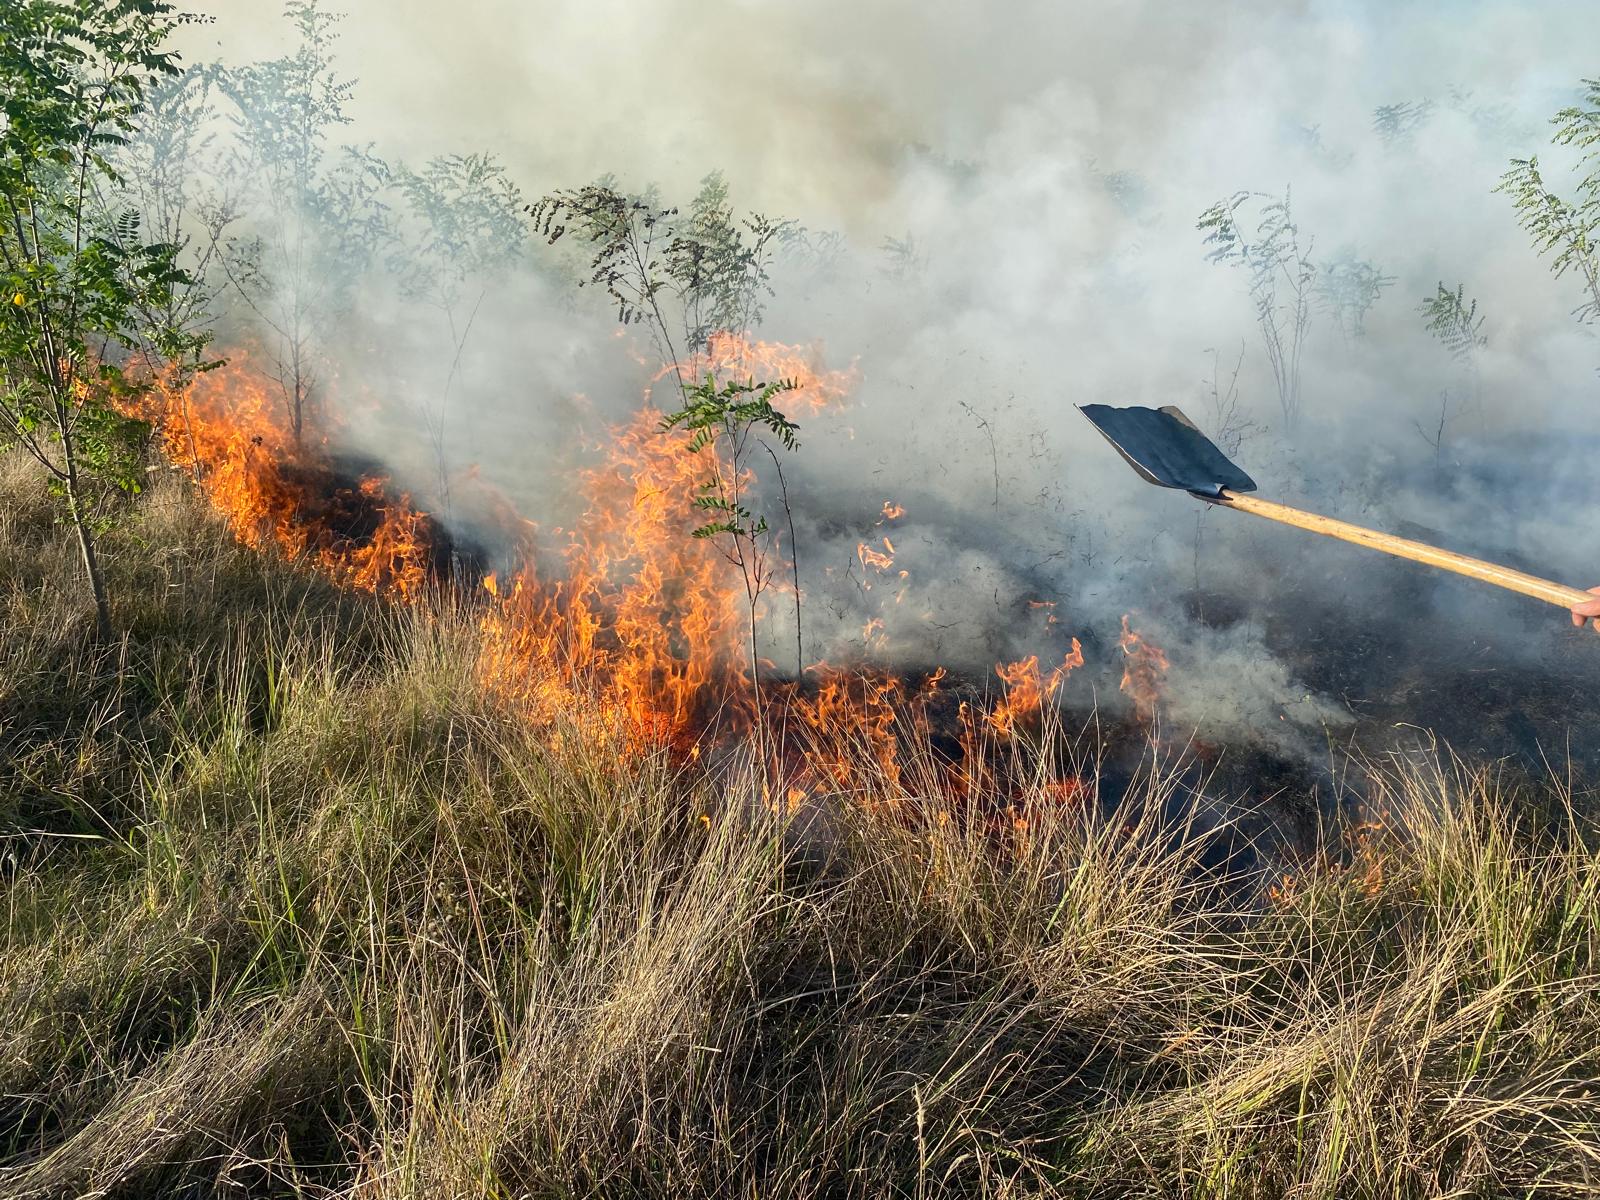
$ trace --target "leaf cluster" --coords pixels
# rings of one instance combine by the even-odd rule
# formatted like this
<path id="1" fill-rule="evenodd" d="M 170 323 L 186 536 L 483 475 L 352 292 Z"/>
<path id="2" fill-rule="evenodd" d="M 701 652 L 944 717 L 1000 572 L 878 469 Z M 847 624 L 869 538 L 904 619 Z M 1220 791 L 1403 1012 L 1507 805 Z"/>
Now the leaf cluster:
<path id="1" fill-rule="evenodd" d="M 1425 98 L 1419 101 L 1404 101 L 1377 107 L 1373 115 L 1373 128 L 1384 145 L 1391 147 L 1407 142 L 1431 119 L 1437 106 L 1433 100 Z"/>
<path id="2" fill-rule="evenodd" d="M 648 320 L 657 293 L 665 284 L 655 275 L 659 267 L 656 245 L 677 209 L 660 208 L 652 198 L 626 196 L 605 180 L 581 187 L 551 192 L 525 208 L 537 233 L 553 246 L 571 231 L 591 246 L 588 276 L 578 286 L 602 286 L 617 306 L 617 320 L 625 326 Z"/>
<path id="3" fill-rule="evenodd" d="M 1600 320 L 1600 78 L 1583 80 L 1586 91 L 1580 103 L 1560 110 L 1550 121 L 1557 128 L 1551 143 L 1578 152 L 1574 170 L 1580 177 L 1573 200 L 1561 196 L 1547 184 L 1537 155 L 1514 160 L 1495 190 L 1510 195 L 1522 228 L 1530 235 L 1540 256 L 1551 255 L 1551 270 L 1558 280 L 1570 270 L 1582 276 L 1587 296 L 1573 313 L 1581 321 Z"/>
<path id="4" fill-rule="evenodd" d="M 416 234 L 390 255 L 390 267 L 397 273 L 404 293 L 452 309 L 466 280 L 500 272 L 513 263 L 526 238 L 521 191 L 495 156 L 485 154 L 443 155 L 431 159 L 420 171 L 402 166 L 393 171 L 393 180 L 417 225 Z"/>
<path id="5" fill-rule="evenodd" d="M 1280 197 L 1242 191 L 1214 204 L 1201 215 L 1196 227 L 1203 233 L 1207 260 L 1213 263 L 1243 265 L 1251 272 L 1253 294 L 1267 291 L 1276 275 L 1281 271 L 1292 281 L 1309 283 L 1316 269 L 1310 258 L 1311 243 L 1301 246 L 1298 226 L 1293 217 L 1290 195 L 1287 191 Z M 1251 201 L 1263 201 L 1258 210 L 1253 233 L 1248 232 L 1240 222 L 1241 211 Z"/>
<path id="6" fill-rule="evenodd" d="M 294 197 L 314 192 L 333 129 L 352 123 L 345 110 L 354 88 L 354 81 L 340 77 L 334 65 L 333 52 L 339 15 L 323 9 L 317 0 L 291 0 L 284 10 L 299 35 L 299 46 L 282 57 L 213 70 L 217 87 L 232 102 L 230 118 L 250 166 L 263 173 L 265 185 L 273 191 Z"/>
<path id="7" fill-rule="evenodd" d="M 1482 332 L 1485 318 L 1478 313 L 1478 301 L 1465 298 L 1464 283 L 1452 292 L 1440 281 L 1434 295 L 1423 299 L 1419 311 L 1425 316 L 1425 329 L 1439 340 L 1455 361 L 1469 366 L 1476 352 L 1487 345 L 1487 338 Z"/>
<path id="8" fill-rule="evenodd" d="M 282 293 L 289 303 L 323 317 L 338 305 L 340 296 L 391 237 L 392 224 L 384 197 L 393 177 L 389 165 L 367 145 L 334 144 L 336 131 L 352 122 L 346 110 L 355 82 L 340 75 L 333 57 L 340 15 L 325 10 L 318 0 L 292 0 L 284 9 L 301 38 L 296 48 L 282 57 L 231 67 L 213 66 L 208 77 L 226 101 L 233 130 L 231 174 L 259 205 L 256 234 L 232 241 L 230 269 L 236 282 L 246 284 L 257 303 L 271 291 Z"/>
<path id="9" fill-rule="evenodd" d="M 352 121 L 346 110 L 355 82 L 341 75 L 333 58 L 340 15 L 324 9 L 319 0 L 292 0 L 285 9 L 299 36 L 298 46 L 282 57 L 233 67 L 212 67 L 213 86 L 226 101 L 233 132 L 226 169 L 229 182 L 251 211 L 250 223 L 242 233 L 226 238 L 220 259 L 226 282 L 277 341 L 273 357 L 288 416 L 296 438 L 316 406 L 319 350 L 351 307 L 365 273 L 393 238 L 394 223 L 388 202 L 393 170 L 369 145 L 340 144 L 335 135 Z"/>
<path id="10" fill-rule="evenodd" d="M 708 373 L 702 381 L 686 389 L 683 407 L 662 417 L 661 430 L 683 429 L 691 434 L 685 451 L 693 454 L 726 440 L 737 472 L 743 447 L 752 431 L 765 428 L 788 450 L 798 449 L 798 426 L 772 404 L 775 397 L 800 386 L 793 379 L 758 384 L 754 379 L 728 381 L 719 386 L 714 374 Z M 713 515 L 713 519 L 691 531 L 693 537 L 701 539 L 725 533 L 752 541 L 769 531 L 765 517 L 755 517 L 718 476 L 703 483 L 693 505 L 696 509 Z"/>
<path id="11" fill-rule="evenodd" d="M 1360 337 L 1364 335 L 1364 317 L 1386 289 L 1396 282 L 1395 277 L 1387 275 L 1371 262 L 1357 258 L 1353 251 L 1346 250 L 1319 266 L 1316 287 L 1317 297 L 1323 308 L 1331 314 L 1347 337 Z"/>
<path id="12" fill-rule="evenodd" d="M 171 304 L 174 292 L 192 282 L 179 264 L 176 244 L 148 238 L 138 211 L 100 206 L 97 185 L 119 180 L 111 155 L 129 142 L 154 87 L 178 75 L 177 55 L 163 47 L 174 29 L 195 19 L 158 0 L 68 3 L 63 0 L 13 0 L 0 9 L 0 87 L 4 117 L 0 130 L 0 351 L 0 439 L 23 445 L 61 486 L 77 487 L 80 470 L 123 488 L 136 486 L 141 424 L 122 415 L 117 394 L 130 386 L 118 358 L 149 343 L 148 312 Z M 157 353 L 179 353 L 175 332 L 155 330 Z"/>
<path id="13" fill-rule="evenodd" d="M 10 198 L 35 196 L 41 164 L 48 162 L 69 170 L 85 164 L 108 174 L 114 173 L 105 150 L 124 143 L 144 108 L 146 93 L 157 79 L 179 74 L 178 55 L 163 47 L 173 28 L 198 20 L 161 0 L 116 0 L 102 3 L 68 0 L 8 0 L 0 9 L 0 92 L 5 120 L 0 126 L 0 191 Z"/>
<path id="14" fill-rule="evenodd" d="M 674 224 L 664 257 L 664 269 L 683 308 L 687 347 L 691 352 L 705 348 L 712 333 L 720 330 L 741 331 L 760 323 L 764 313 L 763 298 L 773 294 L 770 282 L 770 251 L 776 246 L 789 243 L 798 235 L 794 221 L 773 219 L 757 212 L 736 221 L 725 179 L 719 171 L 706 176 L 688 211 Z"/>
<path id="15" fill-rule="evenodd" d="M 146 296 L 140 310 L 145 358 L 168 368 L 175 383 L 217 364 L 205 361 L 215 318 L 213 304 L 218 284 L 216 273 L 225 231 L 239 218 L 230 196 L 216 184 L 212 151 L 215 140 L 214 72 L 206 68 L 192 68 L 175 77 L 160 79 L 147 93 L 145 111 L 126 142 L 113 157 L 117 178 L 104 180 L 97 192 L 97 206 L 112 240 L 129 249 L 140 239 L 169 246 L 172 265 L 183 269 L 163 294 Z M 139 229 L 130 228 L 125 214 L 139 215 Z"/>
<path id="16" fill-rule="evenodd" d="M 897 282 L 905 282 L 913 278 L 922 268 L 924 260 L 913 233 L 908 231 L 902 239 L 886 234 L 880 246 L 884 261 L 881 272 L 887 279 Z"/>
<path id="17" fill-rule="evenodd" d="M 796 223 L 755 214 L 736 220 L 724 178 L 715 172 L 706 177 L 687 211 L 663 205 L 655 192 L 628 196 L 607 178 L 580 188 L 551 192 L 526 208 L 540 237 L 553 246 L 571 232 L 589 246 L 591 254 L 581 286 L 601 286 L 614 303 L 621 325 L 648 323 L 673 361 L 677 361 L 676 327 L 685 352 L 703 351 L 714 331 L 742 332 L 762 320 L 764 297 L 771 297 L 770 266 L 773 251 L 800 237 Z"/>

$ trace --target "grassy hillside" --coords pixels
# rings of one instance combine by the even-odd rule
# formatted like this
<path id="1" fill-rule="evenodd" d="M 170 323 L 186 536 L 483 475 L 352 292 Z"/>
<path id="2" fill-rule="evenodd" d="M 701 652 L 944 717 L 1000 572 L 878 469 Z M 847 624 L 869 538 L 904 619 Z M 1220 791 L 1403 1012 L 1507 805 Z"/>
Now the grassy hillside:
<path id="1" fill-rule="evenodd" d="M 1256 895 L 1218 889 L 1198 864 L 1206 845 L 1160 817 L 1173 780 L 1156 758 L 1116 809 L 1042 792 L 996 799 L 991 811 L 940 815 L 915 799 L 931 764 L 797 813 L 764 801 L 784 787 L 732 762 L 712 776 L 604 742 L 591 721 L 538 729 L 477 686 L 473 622 L 448 610 L 395 611 L 238 547 L 173 478 L 105 538 L 121 643 L 95 649 L 68 539 L 48 518 L 37 478 L 9 463 L 0 484 L 0 816 L 5 940 L 0 952 L 0 1195 L 397 1196 L 1338 1196 L 1576 1194 L 1600 1189 L 1600 856 L 1588 804 L 1560 786 L 1512 789 L 1489 767 L 1450 765 L 1378 772 L 1368 827 L 1325 831 L 1326 849 Z"/>

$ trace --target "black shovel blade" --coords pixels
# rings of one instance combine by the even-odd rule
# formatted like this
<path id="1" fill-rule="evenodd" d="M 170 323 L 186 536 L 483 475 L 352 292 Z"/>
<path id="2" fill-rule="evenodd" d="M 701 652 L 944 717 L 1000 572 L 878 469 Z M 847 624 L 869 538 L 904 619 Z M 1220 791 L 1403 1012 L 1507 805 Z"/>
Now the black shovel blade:
<path id="1" fill-rule="evenodd" d="M 1093 403 L 1078 408 L 1145 480 L 1160 486 L 1185 490 L 1203 497 L 1218 499 L 1224 490 L 1236 492 L 1255 491 L 1256 483 L 1232 462 L 1173 405 L 1158 410 L 1145 407 L 1114 407 Z"/>

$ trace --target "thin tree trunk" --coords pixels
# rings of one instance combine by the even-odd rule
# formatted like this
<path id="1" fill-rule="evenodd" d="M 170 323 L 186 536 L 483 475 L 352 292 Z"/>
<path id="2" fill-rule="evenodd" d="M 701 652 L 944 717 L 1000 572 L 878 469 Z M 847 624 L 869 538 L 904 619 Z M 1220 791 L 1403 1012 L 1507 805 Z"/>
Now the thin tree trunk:
<path id="1" fill-rule="evenodd" d="M 54 472 L 64 488 L 70 516 L 77 534 L 81 556 L 96 608 L 96 628 L 99 641 L 108 642 L 113 634 L 106 586 L 96 550 L 88 515 L 85 510 L 78 470 L 75 430 L 68 397 L 71 393 L 72 378 L 62 371 L 61 360 L 52 354 L 50 361 L 50 383 L 53 394 L 53 418 L 61 449 L 61 462 Z M 50 328 L 47 321 L 43 326 L 48 343 Z"/>
<path id="2" fill-rule="evenodd" d="M 292 367 L 293 383 L 291 421 L 294 444 L 298 448 L 301 444 L 303 420 L 304 393 L 301 366 L 300 345 L 297 339 L 292 346 Z"/>
<path id="3" fill-rule="evenodd" d="M 87 515 L 84 510 L 77 477 L 75 461 L 68 457 L 65 485 L 69 511 L 76 532 L 82 559 L 95 604 L 97 636 L 101 642 L 108 642 L 113 634 L 106 588 Z"/>

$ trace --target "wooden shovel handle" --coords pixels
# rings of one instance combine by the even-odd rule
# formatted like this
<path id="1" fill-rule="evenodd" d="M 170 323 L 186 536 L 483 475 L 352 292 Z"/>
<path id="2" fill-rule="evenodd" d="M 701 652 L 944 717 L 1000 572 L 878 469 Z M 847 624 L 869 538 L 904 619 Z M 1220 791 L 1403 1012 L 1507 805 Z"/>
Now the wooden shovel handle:
<path id="1" fill-rule="evenodd" d="M 1223 490 L 1215 503 L 1275 521 L 1473 578 L 1565 608 L 1592 601 L 1595 596 L 1585 591 L 1533 576 L 1499 565 L 1266 500 Z"/>

